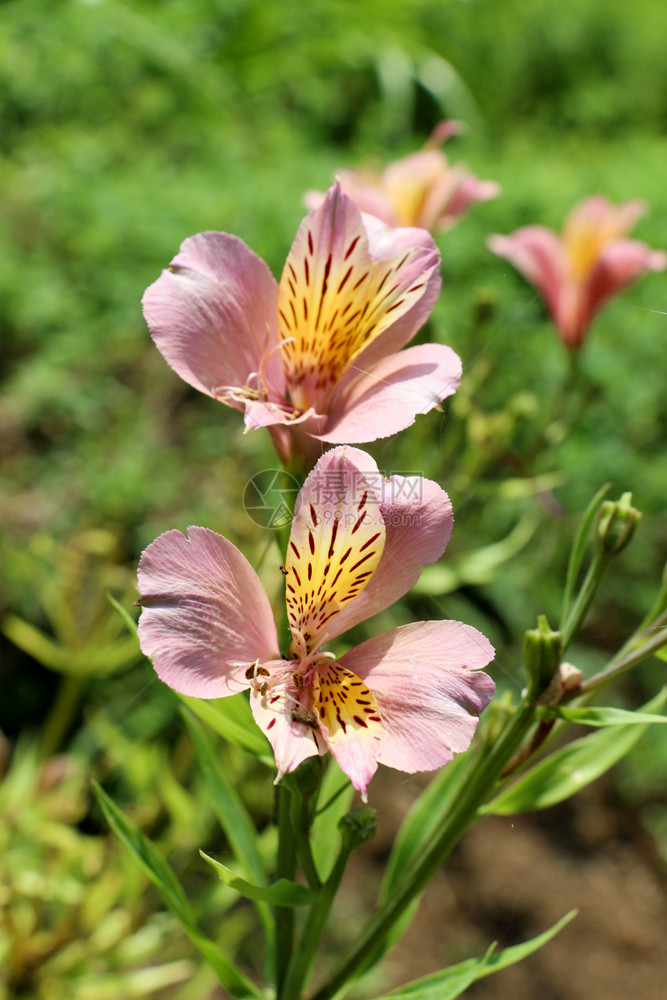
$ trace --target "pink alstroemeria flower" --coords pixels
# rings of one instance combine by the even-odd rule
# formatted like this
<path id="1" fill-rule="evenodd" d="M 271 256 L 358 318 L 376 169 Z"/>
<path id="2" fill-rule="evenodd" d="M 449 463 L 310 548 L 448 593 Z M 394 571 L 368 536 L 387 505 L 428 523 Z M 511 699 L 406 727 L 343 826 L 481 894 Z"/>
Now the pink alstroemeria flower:
<path id="1" fill-rule="evenodd" d="M 191 386 L 244 413 L 247 428 L 269 427 L 280 456 L 289 461 L 295 451 L 307 459 L 322 449 L 307 437 L 334 443 L 360 443 L 395 434 L 454 392 L 460 383 L 461 361 L 451 348 L 433 343 L 402 350 L 428 318 L 440 290 L 439 254 L 429 233 L 416 229 L 390 230 L 371 217 L 364 217 L 335 184 L 320 207 L 303 220 L 289 254 L 278 286 L 267 265 L 236 236 L 209 231 L 186 239 L 168 269 L 144 292 L 143 310 L 155 343 L 171 367 Z"/>
<path id="2" fill-rule="evenodd" d="M 142 554 L 138 575 L 142 609 L 139 624 L 140 645 L 163 681 L 183 694 L 200 698 L 219 698 L 249 688 L 252 713 L 273 747 L 279 778 L 309 757 L 330 751 L 363 797 L 379 762 L 409 773 L 438 768 L 470 745 L 479 715 L 493 695 L 494 682 L 480 670 L 493 659 L 493 647 L 475 628 L 453 621 L 430 621 L 401 626 L 368 640 L 338 658 L 326 647 L 341 633 L 396 602 L 416 582 L 423 566 L 439 558 L 448 543 L 453 523 L 450 500 L 436 483 L 416 477 L 384 479 L 368 454 L 353 448 L 338 448 L 325 453 L 309 475 L 298 497 L 284 567 L 290 646 L 282 658 L 271 605 L 258 576 L 238 549 L 223 537 L 203 527 L 189 527 L 187 538 L 176 529 L 159 536 Z"/>
<path id="3" fill-rule="evenodd" d="M 540 292 L 564 344 L 574 353 L 583 343 L 594 315 L 609 298 L 629 285 L 646 271 L 659 271 L 667 267 L 667 254 L 649 249 L 643 242 L 623 238 L 646 209 L 642 201 L 634 200 L 616 207 L 603 196 L 594 195 L 577 204 L 566 218 L 560 235 L 542 226 L 534 225 L 524 227 L 507 236 L 496 235 L 489 238 L 488 245 L 492 252 L 507 259 Z"/>
<path id="4" fill-rule="evenodd" d="M 391 226 L 413 226 L 426 229 L 433 233 L 451 228 L 472 203 L 494 199 L 501 190 L 495 181 L 482 181 L 473 175 L 461 164 L 449 165 L 447 158 L 438 147 L 451 136 L 461 131 L 461 124 L 454 121 L 443 121 L 436 128 L 422 150 L 406 156 L 391 163 L 379 174 L 365 169 L 342 169 L 337 176 L 342 188 L 357 205 L 361 211 L 372 215 Z M 304 201 L 309 208 L 320 204 L 324 196 L 319 192 L 306 192 Z"/>

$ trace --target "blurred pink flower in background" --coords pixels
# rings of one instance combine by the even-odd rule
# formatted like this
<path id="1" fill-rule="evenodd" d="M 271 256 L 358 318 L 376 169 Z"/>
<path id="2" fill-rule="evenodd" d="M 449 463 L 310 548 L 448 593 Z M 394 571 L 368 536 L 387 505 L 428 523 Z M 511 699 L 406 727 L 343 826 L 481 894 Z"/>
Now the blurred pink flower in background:
<path id="1" fill-rule="evenodd" d="M 646 271 L 659 271 L 667 267 L 667 254 L 649 248 L 645 243 L 624 237 L 646 209 L 642 201 L 634 200 L 616 207 L 603 196 L 595 194 L 576 205 L 566 218 L 560 235 L 540 225 L 524 226 L 508 236 L 494 235 L 489 238 L 488 245 L 492 252 L 507 259 L 541 294 L 564 343 L 573 352 L 581 347 L 595 313 L 609 298 L 629 285 Z"/>
<path id="2" fill-rule="evenodd" d="M 429 343 L 402 350 L 428 318 L 440 291 L 439 253 L 428 231 L 413 228 L 391 229 L 369 216 L 363 216 L 336 183 L 318 208 L 302 220 L 278 284 L 265 263 L 237 236 L 209 231 L 186 239 L 171 264 L 145 292 L 142 307 L 154 341 L 170 366 L 190 385 L 243 413 L 247 428 L 269 427 L 280 457 L 309 459 L 308 449 L 321 451 L 321 442 L 360 443 L 395 434 L 457 390 L 461 374 L 461 360 L 450 347 Z"/>
<path id="3" fill-rule="evenodd" d="M 473 175 L 461 164 L 449 165 L 447 158 L 438 147 L 452 135 L 462 130 L 459 122 L 443 121 L 436 128 L 422 150 L 408 155 L 391 163 L 378 174 L 365 169 L 342 169 L 337 176 L 342 188 L 361 210 L 392 226 L 413 226 L 426 229 L 433 233 L 451 228 L 472 203 L 494 199 L 501 190 L 496 181 L 482 181 Z M 311 191 L 306 193 L 304 200 L 308 207 L 317 207 L 325 196 L 319 192 Z"/>
<path id="4" fill-rule="evenodd" d="M 279 778 L 310 756 L 331 752 L 363 797 L 379 762 L 409 773 L 437 769 L 470 746 L 480 713 L 493 696 L 494 683 L 481 669 L 493 659 L 494 651 L 487 639 L 471 626 L 448 620 L 406 624 L 369 639 L 338 658 L 324 647 L 341 634 L 392 605 L 415 584 L 423 567 L 442 556 L 454 524 L 449 497 L 436 483 L 418 477 L 382 476 L 371 457 L 354 448 L 338 448 L 325 453 L 311 472 L 297 498 L 284 567 L 289 647 L 282 658 L 270 601 L 256 572 L 238 549 L 221 535 L 202 527 L 189 527 L 187 538 L 176 529 L 162 534 L 143 552 L 138 571 L 141 610 L 138 631 L 142 651 L 151 658 L 160 679 L 182 694 L 204 699 L 224 697 L 249 688 L 252 713 L 273 747 Z"/>

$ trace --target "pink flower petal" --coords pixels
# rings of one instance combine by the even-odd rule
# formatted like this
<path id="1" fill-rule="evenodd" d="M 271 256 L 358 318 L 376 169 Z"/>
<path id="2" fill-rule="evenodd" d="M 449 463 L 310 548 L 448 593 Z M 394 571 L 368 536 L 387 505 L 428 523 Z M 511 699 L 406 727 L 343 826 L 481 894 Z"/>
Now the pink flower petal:
<path id="1" fill-rule="evenodd" d="M 446 119 L 436 125 L 425 145 L 424 149 L 436 148 L 442 145 L 450 138 L 455 135 L 459 135 L 465 132 L 467 127 L 464 122 L 456 120 Z"/>
<path id="2" fill-rule="evenodd" d="M 396 475 L 388 479 L 380 477 L 376 480 L 376 497 L 385 523 L 386 535 L 384 551 L 378 566 L 366 588 L 338 615 L 332 635 L 338 635 L 389 607 L 410 590 L 419 578 L 424 567 L 438 560 L 444 552 L 449 541 L 453 526 L 452 506 L 448 496 L 437 483 L 419 476 L 405 477 Z"/>
<path id="3" fill-rule="evenodd" d="M 200 698 L 215 698 L 233 694 L 249 686 L 244 672 L 255 661 L 272 660 L 279 656 L 277 635 L 270 603 L 257 575 L 241 552 L 227 539 L 204 527 L 189 527 L 187 538 L 175 529 L 159 536 L 143 553 L 139 564 L 138 577 L 142 608 L 138 629 L 141 649 L 153 662 L 159 677 L 179 693 Z"/>
<path id="4" fill-rule="evenodd" d="M 190 385 L 211 396 L 224 399 L 226 388 L 258 387 L 252 378 L 272 350 L 277 347 L 277 313 L 278 287 L 267 265 L 237 237 L 225 233 L 207 232 L 186 239 L 171 264 L 146 291 L 143 298 L 144 314 L 156 345 L 171 367 Z M 277 351 L 267 359 L 265 373 L 278 399 L 285 394 L 285 381 L 279 355 Z M 239 409 L 244 409 L 244 402 L 232 398 L 223 400 Z"/>
<path id="5" fill-rule="evenodd" d="M 360 211 L 373 217 L 385 224 L 392 227 L 399 225 L 390 200 L 380 187 L 377 177 L 363 170 L 342 170 L 336 175 L 336 179 L 344 192 L 355 204 Z M 307 208 L 312 210 L 320 207 L 326 199 L 326 193 L 314 190 L 307 190 L 303 197 L 303 202 Z"/>
<path id="6" fill-rule="evenodd" d="M 397 628 L 365 642 L 340 659 L 341 664 L 365 681 L 376 699 L 384 727 L 377 754 L 377 761 L 409 773 L 435 769 L 450 761 L 454 754 L 467 749 L 474 735 L 479 715 L 492 698 L 496 686 L 489 676 L 478 671 L 492 660 L 494 651 L 487 639 L 472 627 L 453 621 L 417 623 Z"/>
<path id="7" fill-rule="evenodd" d="M 388 165 L 383 172 L 380 180 L 394 207 L 398 225 L 425 227 L 424 206 L 431 191 L 449 170 L 447 160 L 443 153 L 435 149 L 423 149 L 406 156 Z"/>
<path id="8" fill-rule="evenodd" d="M 567 265 L 561 240 L 553 231 L 541 226 L 528 226 L 519 229 L 509 236 L 494 235 L 488 239 L 487 244 L 492 252 L 506 259 L 532 284 L 541 292 L 552 315 L 556 316 L 562 288 L 567 278 Z"/>
<path id="9" fill-rule="evenodd" d="M 582 228 L 588 230 L 605 234 L 607 239 L 613 239 L 623 235 L 629 231 L 640 217 L 646 212 L 646 204 L 638 199 L 631 200 L 618 206 L 613 205 L 604 195 L 593 195 L 578 203 L 570 212 L 566 218 L 563 227 L 563 236 L 567 238 L 568 233 Z"/>
<path id="10" fill-rule="evenodd" d="M 347 196 L 351 198 L 361 212 L 369 214 L 388 226 L 395 227 L 401 225 L 391 199 L 383 188 L 380 179 L 366 170 L 342 169 L 337 176 L 343 190 Z"/>
<path id="11" fill-rule="evenodd" d="M 450 168 L 445 166 L 440 175 L 431 186 L 423 203 L 419 218 L 419 224 L 434 232 L 442 228 L 450 228 L 456 220 L 456 214 L 462 214 L 452 212 L 451 207 L 467 175 L 464 167 L 459 164 Z"/>
<path id="12" fill-rule="evenodd" d="M 346 379 L 332 399 L 329 419 L 318 437 L 325 441 L 355 444 L 393 435 L 414 423 L 415 417 L 431 410 L 459 387 L 462 369 L 460 359 L 451 348 L 443 345 L 432 344 L 415 346 L 386 358 L 353 379 Z"/>
<path id="13" fill-rule="evenodd" d="M 439 219 L 439 225 L 444 227 L 449 226 L 461 216 L 471 204 L 491 200 L 499 196 L 501 189 L 497 182 L 490 180 L 482 180 L 469 173 L 462 182 L 454 196 Z"/>
<path id="14" fill-rule="evenodd" d="M 318 745 L 319 733 L 293 718 L 294 704 L 282 698 L 271 704 L 271 698 L 262 698 L 258 691 L 251 691 L 250 704 L 255 720 L 267 737 L 272 747 L 278 771 L 276 778 L 276 783 L 285 774 L 293 771 L 308 757 L 325 753 L 327 749 L 323 741 Z M 285 667 L 285 661 L 281 661 L 281 667 Z"/>
<path id="15" fill-rule="evenodd" d="M 361 794 L 363 801 L 367 801 L 367 791 L 368 785 L 377 769 L 377 745 L 360 730 L 348 730 L 346 734 L 338 733 L 333 740 L 327 741 L 325 732 L 323 739 L 341 769 L 349 778 L 354 788 Z"/>
<path id="16" fill-rule="evenodd" d="M 506 237 L 496 236 L 490 238 L 488 245 L 493 252 L 508 259 L 542 294 L 563 342 L 573 352 L 583 345 L 592 317 L 609 297 L 625 288 L 646 270 L 661 270 L 667 265 L 667 257 L 637 241 L 623 239 L 624 235 L 645 210 L 645 204 L 637 199 L 615 207 L 604 196 L 594 195 L 577 204 L 567 216 L 560 236 L 540 226 L 525 227 Z"/>
<path id="17" fill-rule="evenodd" d="M 609 297 L 630 285 L 642 274 L 647 271 L 661 271 L 667 267 L 667 255 L 663 252 L 651 250 L 646 244 L 635 240 L 624 239 L 611 242 L 604 247 L 590 276 L 588 288 L 589 304 L 589 316 L 593 315 Z"/>
<path id="18" fill-rule="evenodd" d="M 282 424 L 292 428 L 305 424 L 309 433 L 315 433 L 326 425 L 327 418 L 318 414 L 311 408 L 297 416 L 292 406 L 287 403 L 257 400 L 250 400 L 245 403 L 245 414 L 244 421 L 247 428 L 253 430 L 263 427 L 271 427 Z"/>

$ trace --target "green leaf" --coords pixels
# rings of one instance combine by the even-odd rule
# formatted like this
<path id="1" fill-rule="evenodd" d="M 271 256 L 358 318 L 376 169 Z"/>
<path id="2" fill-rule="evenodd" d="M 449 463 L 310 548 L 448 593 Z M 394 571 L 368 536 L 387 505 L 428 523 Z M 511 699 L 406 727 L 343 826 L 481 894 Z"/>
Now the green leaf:
<path id="1" fill-rule="evenodd" d="M 254 1000 L 263 1000 L 261 992 L 235 965 L 220 952 L 216 944 L 202 933 L 197 927 L 194 915 L 176 875 L 155 846 L 117 806 L 97 782 L 92 782 L 93 789 L 109 826 L 135 857 L 169 909 L 173 912 L 192 941 L 216 972 L 221 983 L 233 996 L 243 1000 L 250 997 Z"/>
<path id="2" fill-rule="evenodd" d="M 667 661 L 667 647 L 664 646 L 653 652 L 655 653 L 653 654 L 658 658 L 663 661 Z"/>
<path id="3" fill-rule="evenodd" d="M 354 790 L 347 776 L 342 773 L 334 758 L 330 756 L 321 784 L 318 799 L 318 809 L 312 824 L 311 835 L 311 847 L 316 867 L 322 881 L 326 881 L 331 871 L 341 843 L 340 832 L 338 826 L 339 821 L 349 810 L 354 794 Z"/>
<path id="4" fill-rule="evenodd" d="M 8 614 L 2 622 L 2 631 L 14 644 L 44 666 L 66 675 L 81 676 L 110 673 L 128 664 L 139 655 L 139 649 L 135 633 L 132 637 L 124 636 L 112 642 L 94 645 L 91 641 L 87 646 L 75 648 L 64 646 L 34 626 L 15 615 Z"/>
<path id="5" fill-rule="evenodd" d="M 649 714 L 649 721 L 638 725 L 636 719 L 629 723 L 605 727 L 598 732 L 572 742 L 541 761 L 503 791 L 487 805 L 481 808 L 480 813 L 506 815 L 549 807 L 566 799 L 606 772 L 633 748 L 650 723 L 652 710 L 663 708 L 667 695 L 667 688 L 661 692 L 644 707 Z"/>
<path id="6" fill-rule="evenodd" d="M 196 971 L 196 964 L 189 959 L 179 959 L 165 964 L 124 971 L 110 971 L 68 979 L 68 986 L 71 991 L 70 995 L 78 1000 L 117 1000 L 121 997 L 125 1000 L 135 997 L 153 995 L 158 991 L 186 980 L 191 981 Z"/>
<path id="7" fill-rule="evenodd" d="M 250 877 L 261 886 L 266 886 L 268 882 L 267 874 L 257 847 L 257 832 L 242 801 L 228 780 L 202 728 L 190 711 L 183 709 L 182 711 L 193 745 L 199 766 L 209 794 L 209 800 L 215 812 L 238 862 L 243 865 Z"/>
<path id="8" fill-rule="evenodd" d="M 2 622 L 2 630 L 11 642 L 42 665 L 50 669 L 64 673 L 72 672 L 68 670 L 70 657 L 67 651 L 58 643 L 34 626 L 15 615 L 9 613 Z"/>
<path id="9" fill-rule="evenodd" d="M 381 1000 L 427 1000 L 453 1000 L 464 992 L 477 980 L 485 975 L 486 968 L 494 952 L 495 944 L 492 944 L 484 956 L 448 968 L 432 975 L 412 982 L 380 999 Z"/>
<path id="10" fill-rule="evenodd" d="M 591 707 L 575 707 L 571 708 L 552 706 L 548 706 L 540 710 L 540 717 L 563 719 L 573 723 L 595 727 L 617 726 L 627 724 L 644 724 L 667 723 L 667 716 L 663 715 L 650 714 L 639 711 L 631 711 L 615 708 Z"/>
<path id="11" fill-rule="evenodd" d="M 78 665 L 78 672 L 89 674 L 109 674 L 135 661 L 142 655 L 139 646 L 136 635 L 132 636 L 122 636 L 113 642 L 95 646 L 91 645 L 77 652 L 75 661 Z"/>
<path id="12" fill-rule="evenodd" d="M 571 606 L 578 577 L 592 527 L 604 498 L 611 487 L 611 483 L 606 483 L 598 492 L 589 505 L 580 523 L 572 548 L 568 564 L 561 616 L 560 632 L 562 631 Z"/>
<path id="13" fill-rule="evenodd" d="M 573 919 L 577 912 L 575 909 L 565 916 L 547 931 L 527 942 L 495 952 L 495 945 L 491 946 L 483 957 L 469 959 L 441 971 L 414 981 L 386 995 L 378 1000 L 455 1000 L 474 982 L 517 963 L 535 952 L 547 943 L 568 923 Z"/>
<path id="14" fill-rule="evenodd" d="M 237 746 L 252 753 L 271 767 L 274 762 L 268 744 L 255 721 L 248 703 L 241 692 L 233 696 L 212 700 L 203 700 L 178 694 L 179 699 L 192 710 L 192 712 L 209 725 L 222 737 Z"/>
<path id="15" fill-rule="evenodd" d="M 254 885 L 243 879 L 217 860 L 200 851 L 200 855 L 214 868 L 221 880 L 247 899 L 260 900 L 273 906 L 290 907 L 312 904 L 316 898 L 315 894 L 303 884 L 294 882 L 287 879 L 280 879 L 270 886 L 260 886 Z"/>
<path id="16" fill-rule="evenodd" d="M 460 754 L 437 774 L 413 804 L 402 824 L 394 841 L 386 869 L 379 900 L 385 903 L 396 884 L 407 870 L 419 857 L 425 844 L 435 829 L 439 827 L 447 813 L 454 795 L 459 787 L 459 779 L 468 759 L 465 754 Z"/>
<path id="17" fill-rule="evenodd" d="M 380 904 L 386 903 L 396 884 L 420 855 L 426 842 L 437 827 L 441 824 L 449 809 L 452 800 L 459 787 L 459 780 L 467 759 L 466 755 L 460 754 L 446 767 L 442 769 L 412 805 L 395 839 L 386 869 L 379 897 Z M 406 907 L 382 940 L 367 957 L 362 968 L 362 972 L 377 964 L 402 936 L 414 917 L 421 899 L 421 892 Z"/>

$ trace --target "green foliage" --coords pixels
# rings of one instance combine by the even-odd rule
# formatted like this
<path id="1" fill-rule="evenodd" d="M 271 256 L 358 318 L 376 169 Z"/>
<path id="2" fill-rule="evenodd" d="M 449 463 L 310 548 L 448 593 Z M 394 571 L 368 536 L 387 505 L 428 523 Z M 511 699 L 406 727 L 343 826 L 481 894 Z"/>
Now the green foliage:
<path id="1" fill-rule="evenodd" d="M 40 764 L 37 744 L 24 740 L 17 746 L 11 764 L 0 780 L 0 890 L 4 917 L 0 927 L 0 997 L 30 996 L 38 1000 L 66 997 L 78 1000 L 110 996 L 149 996 L 169 985 L 181 983 L 193 977 L 196 965 L 175 944 L 177 923 L 168 915 L 153 911 L 138 870 L 124 862 L 117 843 L 79 830 L 88 810 L 86 768 L 76 756 L 58 756 Z"/>
<path id="2" fill-rule="evenodd" d="M 257 834 L 243 802 L 222 768 L 202 728 L 189 713 L 183 713 L 211 803 L 237 859 L 260 886 L 267 886 L 267 876 L 264 864 L 257 848 Z"/>
<path id="3" fill-rule="evenodd" d="M 220 862 L 201 851 L 202 856 L 214 869 L 222 881 L 246 898 L 267 903 L 281 907 L 293 907 L 313 904 L 314 898 L 310 890 L 302 884 L 285 879 L 279 879 L 270 886 L 262 886 L 254 885 L 241 878 Z"/>
<path id="4" fill-rule="evenodd" d="M 589 544 L 592 528 L 601 506 L 603 500 L 610 488 L 610 484 L 605 484 L 594 497 L 582 517 L 572 546 L 568 563 L 561 616 L 561 629 L 567 619 L 573 599 L 578 578 L 586 550 Z"/>
<path id="5" fill-rule="evenodd" d="M 262 994 L 219 949 L 214 942 L 204 935 L 198 928 L 195 917 L 181 885 L 171 868 L 154 845 L 116 805 L 98 784 L 94 782 L 93 787 L 105 817 L 111 828 L 135 857 L 169 909 L 173 912 L 190 939 L 214 969 L 221 983 L 233 996 L 243 1000 L 247 997 L 261 999 Z"/>
<path id="6" fill-rule="evenodd" d="M 271 766 L 273 759 L 268 752 L 267 743 L 261 731 L 255 726 L 249 704 L 240 692 L 238 695 L 206 701 L 179 695 L 180 700 L 195 714 L 215 730 L 224 739 L 264 760 Z"/>
<path id="7" fill-rule="evenodd" d="M 439 1000 L 454 1000 L 476 981 L 521 961 L 541 948 L 554 937 L 578 914 L 574 909 L 547 931 L 527 942 L 497 952 L 493 944 L 485 955 L 477 959 L 469 959 L 429 976 L 422 978 L 395 990 L 378 1000 Z"/>
<path id="8" fill-rule="evenodd" d="M 635 714 L 636 718 L 629 724 L 622 715 L 612 722 L 614 716 L 606 715 L 606 724 L 598 721 L 605 716 L 597 715 L 597 725 L 605 725 L 599 732 L 571 742 L 539 762 L 497 795 L 481 812 L 504 815 L 545 808 L 566 799 L 606 772 L 629 752 L 652 722 L 653 712 L 662 708 L 667 700 L 667 688 Z M 645 723 L 641 718 L 644 710 L 650 718 Z"/>

